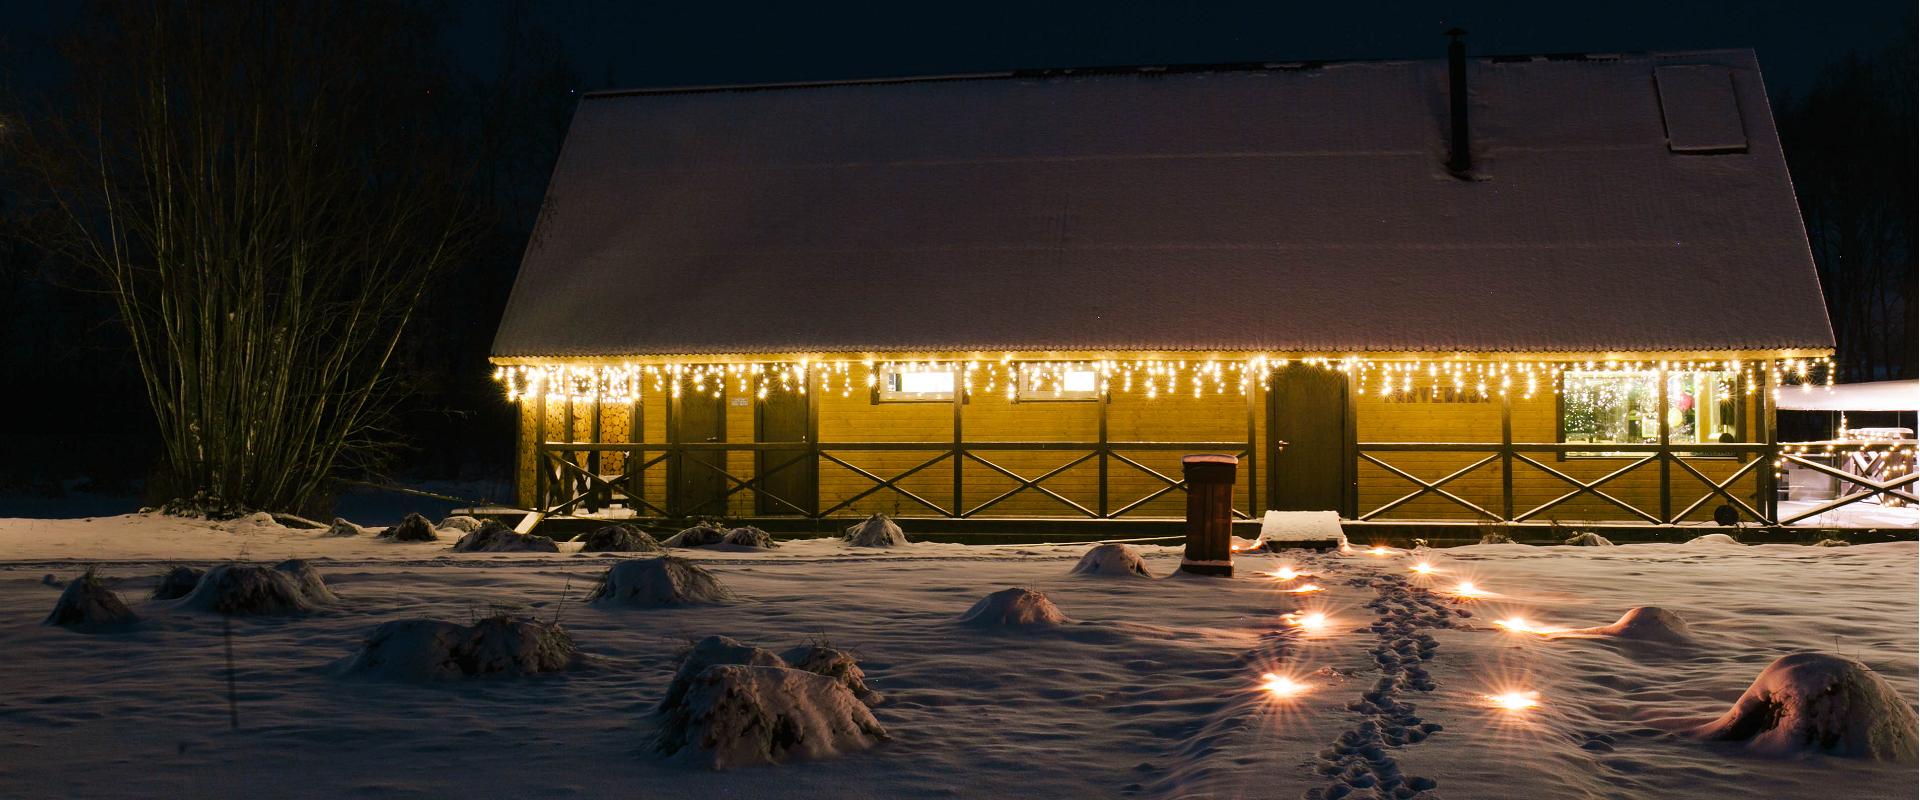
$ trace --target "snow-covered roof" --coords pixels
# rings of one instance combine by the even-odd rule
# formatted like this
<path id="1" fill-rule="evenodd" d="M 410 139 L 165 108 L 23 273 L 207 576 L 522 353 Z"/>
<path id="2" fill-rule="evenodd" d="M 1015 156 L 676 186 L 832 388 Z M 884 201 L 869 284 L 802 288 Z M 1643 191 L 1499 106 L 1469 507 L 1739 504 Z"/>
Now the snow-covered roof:
<path id="1" fill-rule="evenodd" d="M 1188 70 L 1073 71 L 854 83 L 608 93 L 581 101 L 493 349 L 496 357 L 838 352 L 1219 350 L 1321 352 L 1630 352 L 1831 348 L 1831 332 L 1754 54 L 1740 50 L 1644 55 L 1470 60 L 1474 181 L 1447 173 L 1447 64 L 1442 60 Z"/>
<path id="2" fill-rule="evenodd" d="M 1776 407 L 1781 410 L 1834 411 L 1893 411 L 1920 412 L 1920 380 L 1891 380 L 1850 384 L 1841 384 L 1828 387 L 1813 386 L 1804 388 L 1783 387 L 1777 396 Z"/>

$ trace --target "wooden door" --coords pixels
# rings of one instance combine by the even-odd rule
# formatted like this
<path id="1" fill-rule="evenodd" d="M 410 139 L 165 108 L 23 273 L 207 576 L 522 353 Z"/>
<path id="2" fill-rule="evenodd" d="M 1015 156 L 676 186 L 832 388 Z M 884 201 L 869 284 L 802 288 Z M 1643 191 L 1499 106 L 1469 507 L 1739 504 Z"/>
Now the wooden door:
<path id="1" fill-rule="evenodd" d="M 716 449 L 683 450 L 670 464 L 671 482 L 674 490 L 672 512 L 685 516 L 724 516 L 726 511 L 725 495 L 728 483 L 723 472 L 727 462 L 727 451 Z M 687 392 L 673 402 L 673 422 L 680 445 L 726 442 L 724 398 L 705 393 Z"/>
<path id="2" fill-rule="evenodd" d="M 810 459 L 811 448 L 794 448 L 756 451 L 755 475 L 760 478 L 760 492 L 756 492 L 756 513 L 760 515 L 801 515 L 811 513 L 815 509 L 817 463 Z M 809 396 L 792 391 L 771 392 L 760 404 L 756 416 L 756 442 L 809 442 Z"/>
<path id="3" fill-rule="evenodd" d="M 1293 364 L 1275 371 L 1268 398 L 1269 480 L 1269 508 L 1279 510 L 1333 510 L 1349 516 L 1352 512 L 1352 430 L 1345 373 L 1317 366 Z"/>

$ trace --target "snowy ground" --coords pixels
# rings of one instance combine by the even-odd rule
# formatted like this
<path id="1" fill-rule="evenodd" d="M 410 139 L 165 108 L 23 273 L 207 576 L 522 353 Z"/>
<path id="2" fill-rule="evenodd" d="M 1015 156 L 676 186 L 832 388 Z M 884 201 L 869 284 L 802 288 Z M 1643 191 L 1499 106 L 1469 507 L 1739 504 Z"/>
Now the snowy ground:
<path id="1" fill-rule="evenodd" d="M 1838 653 L 1866 662 L 1911 702 L 1917 687 L 1916 545 L 1903 543 L 1848 547 L 1635 545 L 1592 548 L 1492 545 L 1430 552 L 1434 576 L 1413 575 L 1407 554 L 1241 558 L 1235 579 L 1068 577 L 1084 547 L 923 545 L 863 552 L 832 541 L 791 542 L 769 553 L 689 552 L 741 596 L 729 606 L 614 611 L 578 603 L 610 556 L 453 554 L 442 544 L 398 544 L 243 524 L 220 526 L 145 516 L 84 520 L 0 520 L 0 797 L 279 796 L 1179 797 L 1299 797 L 1344 783 L 1322 768 L 1357 764 L 1329 747 L 1368 720 L 1398 728 L 1442 727 L 1422 741 L 1388 749 L 1379 763 L 1437 784 L 1422 797 L 1915 797 L 1913 766 L 1816 756 L 1772 760 L 1670 733 L 1718 716 L 1775 657 L 1805 649 Z M 843 759 L 715 773 L 667 764 L 649 753 L 651 715 L 686 640 L 719 633 L 778 650 L 818 635 L 858 652 L 871 685 L 888 698 L 873 711 L 892 741 Z M 553 676 L 426 685 L 349 681 L 331 672 L 378 622 L 421 615 L 465 622 L 501 606 L 562 621 L 594 661 L 587 669 Z M 241 730 L 228 731 L 219 617 L 158 607 L 144 600 L 166 564 L 278 559 L 308 557 L 344 602 L 315 617 L 234 620 Z M 147 620 L 134 632 L 90 635 L 40 625 L 59 593 L 42 578 L 70 579 L 92 562 Z M 1600 626 L 1643 604 L 1674 610 L 1696 631 L 1696 647 L 1544 639 L 1497 629 L 1491 621 L 1518 614 L 1542 626 Z M 1040 589 L 1076 622 L 1025 633 L 983 631 L 954 623 L 977 599 L 1007 586 Z M 1397 715 L 1368 715 L 1349 707 L 1375 686 L 1382 652 L 1416 647 L 1424 634 L 1438 646 L 1425 668 L 1434 688 L 1396 690 Z M 1269 670 L 1304 682 L 1307 693 L 1276 702 L 1258 688 Z M 1495 711 L 1483 696 L 1511 690 L 1539 691 L 1539 708 Z M 1288 633 L 1283 613 L 1326 612 L 1331 621 L 1320 633 Z M 1457 605 L 1442 594 L 1465 578 L 1493 595 Z M 1173 548 L 1142 548 L 1154 573 L 1165 576 L 1177 562 Z M 1318 574 L 1288 583 L 1260 574 L 1283 564 Z M 1327 591 L 1287 594 L 1304 580 Z"/>

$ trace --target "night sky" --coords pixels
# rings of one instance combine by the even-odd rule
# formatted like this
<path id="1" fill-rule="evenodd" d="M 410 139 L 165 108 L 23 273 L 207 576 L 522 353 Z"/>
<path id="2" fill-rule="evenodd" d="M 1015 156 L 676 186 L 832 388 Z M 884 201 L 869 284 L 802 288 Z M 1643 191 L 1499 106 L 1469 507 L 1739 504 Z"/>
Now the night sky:
<path id="1" fill-rule="evenodd" d="M 1912 2 L 1838 0 L 1816 3 L 1773 0 L 1740 4 L 1692 2 L 1516 3 L 1352 2 L 1204 2 L 898 3 L 874 4 L 722 2 L 649 3 L 583 0 L 527 7 L 528 22 L 558 39 L 586 89 L 881 77 L 1073 66 L 1440 57 L 1446 27 L 1466 27 L 1474 54 L 1641 51 L 1750 46 L 1757 50 L 1772 93 L 1803 91 L 1810 87 L 1820 66 L 1855 50 L 1866 54 L 1884 47 L 1914 10 Z M 13 77 L 30 87 L 49 78 L 53 60 L 46 57 L 44 40 L 74 17 L 73 3 L 12 2 L 4 11 Z M 484 74 L 497 62 L 501 22 L 516 4 L 497 0 L 454 0 L 448 45 L 464 67 Z"/>

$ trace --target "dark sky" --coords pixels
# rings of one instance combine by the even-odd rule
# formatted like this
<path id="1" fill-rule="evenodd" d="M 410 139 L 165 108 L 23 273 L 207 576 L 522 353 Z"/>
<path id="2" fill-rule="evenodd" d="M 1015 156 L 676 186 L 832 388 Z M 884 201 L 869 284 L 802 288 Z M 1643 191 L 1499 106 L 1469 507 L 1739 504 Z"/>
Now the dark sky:
<path id="1" fill-rule="evenodd" d="M 1872 52 L 1902 33 L 1915 4 L 1885 0 L 1766 1 L 1746 3 L 1666 2 L 1378 2 L 1167 2 L 897 3 L 727 2 L 650 3 L 580 0 L 528 5 L 529 22 L 559 38 L 587 89 L 876 77 L 1069 66 L 1436 57 L 1443 53 L 1442 29 L 1466 27 L 1474 54 L 1637 51 L 1749 46 L 1756 48 L 1773 92 L 1806 90 L 1820 66 L 1853 50 Z M 2 0 L 0 8 L 13 76 L 30 87 L 48 79 L 52 68 L 42 43 L 74 18 L 73 3 Z M 447 0 L 455 22 L 448 43 L 464 66 L 484 73 L 499 53 L 499 31 L 511 0 Z"/>

